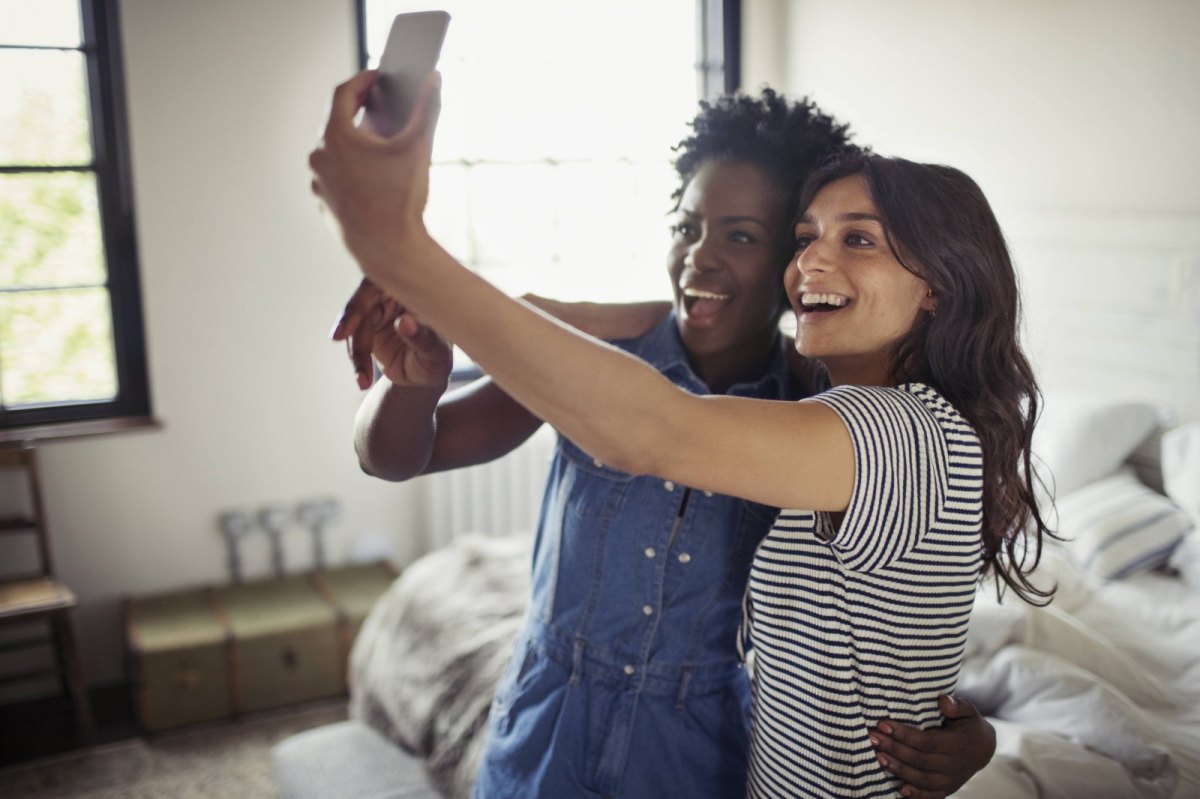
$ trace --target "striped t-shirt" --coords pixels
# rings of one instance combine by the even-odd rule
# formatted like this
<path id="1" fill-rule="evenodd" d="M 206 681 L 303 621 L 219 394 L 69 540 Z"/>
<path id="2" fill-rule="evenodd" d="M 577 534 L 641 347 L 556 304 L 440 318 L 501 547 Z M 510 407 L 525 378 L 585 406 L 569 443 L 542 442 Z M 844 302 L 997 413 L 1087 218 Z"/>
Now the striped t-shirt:
<path id="1" fill-rule="evenodd" d="M 915 382 L 894 388 L 843 386 L 813 398 L 837 411 L 850 431 L 856 462 L 855 486 L 840 528 L 828 513 L 785 509 L 756 552 L 749 585 L 743 638 L 754 647 L 752 736 L 748 794 L 752 797 L 896 797 L 901 784 L 879 765 L 867 736 L 868 728 L 885 717 L 926 729 L 941 722 L 935 697 L 955 689 L 981 562 L 982 452 L 971 426 L 934 389 Z"/>

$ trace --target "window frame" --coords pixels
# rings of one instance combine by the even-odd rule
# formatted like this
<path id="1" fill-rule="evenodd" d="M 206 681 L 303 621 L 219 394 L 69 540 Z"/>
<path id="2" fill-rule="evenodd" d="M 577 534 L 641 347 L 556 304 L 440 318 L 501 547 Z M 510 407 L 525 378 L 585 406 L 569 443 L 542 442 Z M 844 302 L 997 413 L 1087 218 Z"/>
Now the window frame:
<path id="1" fill-rule="evenodd" d="M 696 0 L 698 25 L 696 30 L 699 57 L 695 66 L 699 97 L 711 100 L 723 93 L 733 93 L 740 89 L 741 73 L 741 0 Z M 358 58 L 359 69 L 367 68 L 369 59 L 366 29 L 366 0 L 356 0 L 355 5 Z M 482 370 L 473 363 L 464 365 L 455 363 L 451 375 L 451 385 L 460 385 L 483 376 Z M 376 365 L 376 379 L 380 373 Z"/>
<path id="2" fill-rule="evenodd" d="M 723 93 L 733 93 L 741 88 L 741 0 L 697 0 L 699 26 L 697 32 L 700 57 L 696 65 L 697 77 L 702 97 L 711 99 Z M 366 0 L 355 0 L 358 59 L 359 69 L 366 69 L 368 62 L 368 51 L 365 27 L 366 21 Z"/>
<path id="3" fill-rule="evenodd" d="M 697 68 L 702 97 L 711 100 L 723 93 L 733 93 L 741 89 L 741 0 L 697 0 L 698 6 L 700 59 Z"/>
<path id="4" fill-rule="evenodd" d="M 82 40 L 79 49 L 85 60 L 93 158 L 90 165 L 36 166 L 10 165 L 0 167 L 2 174 L 23 174 L 83 171 L 95 174 L 108 297 L 110 306 L 117 391 L 113 400 L 61 402 L 16 409 L 0 407 L 0 440 L 45 438 L 157 425 L 152 419 L 135 225 L 123 62 L 120 41 L 119 0 L 79 0 Z M 9 45 L 4 49 L 37 49 Z"/>

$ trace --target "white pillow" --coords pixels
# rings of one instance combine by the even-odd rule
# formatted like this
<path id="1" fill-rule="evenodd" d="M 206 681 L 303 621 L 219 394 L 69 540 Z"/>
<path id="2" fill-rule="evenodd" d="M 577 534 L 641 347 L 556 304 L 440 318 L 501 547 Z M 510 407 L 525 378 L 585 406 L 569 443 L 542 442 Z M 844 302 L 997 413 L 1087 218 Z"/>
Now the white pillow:
<path id="1" fill-rule="evenodd" d="M 1166 497 L 1153 491 L 1139 481 L 1130 468 L 1124 468 L 1111 475 L 1064 496 L 1057 502 L 1059 535 L 1067 538 L 1066 549 L 1085 570 L 1103 579 L 1116 579 L 1165 564 L 1176 546 L 1194 526 L 1188 515 Z"/>
<path id="2" fill-rule="evenodd" d="M 1047 392 L 1039 420 L 1035 430 L 1031 448 L 1038 466 L 1037 470 L 1054 497 L 1062 497 L 1117 470 L 1133 451 L 1148 438 L 1161 423 L 1162 413 L 1158 407 L 1149 403 L 1070 392 Z"/>
<path id="3" fill-rule="evenodd" d="M 1164 434 L 1162 441 L 1162 472 L 1165 493 L 1190 516 L 1195 524 L 1200 526 L 1200 422 L 1195 422 L 1172 430 Z"/>
<path id="4" fill-rule="evenodd" d="M 1173 550 L 1168 565 L 1177 572 L 1181 580 L 1195 592 L 1200 593 L 1200 528 L 1184 536 L 1183 540 Z"/>

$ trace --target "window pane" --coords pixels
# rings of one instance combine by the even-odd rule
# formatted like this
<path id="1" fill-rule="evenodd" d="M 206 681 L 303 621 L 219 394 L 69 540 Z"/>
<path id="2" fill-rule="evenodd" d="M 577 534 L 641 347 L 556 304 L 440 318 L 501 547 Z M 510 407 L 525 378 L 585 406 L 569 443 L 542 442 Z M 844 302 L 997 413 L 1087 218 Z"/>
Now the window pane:
<path id="1" fill-rule="evenodd" d="M 509 293 L 531 291 L 563 299 L 618 300 L 669 297 L 665 261 L 669 242 L 667 213 L 675 183 L 671 147 L 687 134 L 687 124 L 698 108 L 696 0 L 606 0 L 596 3 L 570 3 L 559 0 L 441 0 L 437 5 L 452 16 L 438 67 L 443 76 L 443 91 L 426 223 L 446 248 Z M 418 0 L 365 0 L 365 23 L 368 65 L 376 65 L 395 14 L 430 8 Z"/>
<path id="2" fill-rule="evenodd" d="M 117 384 L 113 350 L 111 315 L 107 291 L 102 288 L 60 291 L 8 293 L 0 296 L 0 365 L 3 377 L 0 398 L 6 408 L 71 401 L 105 401 L 115 397 Z"/>
<path id="3" fill-rule="evenodd" d="M 670 200 L 677 178 L 668 162 L 634 164 L 621 161 L 561 165 L 556 172 L 557 248 L 561 264 L 553 273 L 535 277 L 536 290 L 553 297 L 600 302 L 670 297 L 666 265 L 670 241 L 668 233 Z M 579 186 L 589 186 L 589 191 L 578 191 Z"/>
<path id="4" fill-rule="evenodd" d="M 476 269 L 507 291 L 523 291 L 533 288 L 526 281 L 530 276 L 547 270 L 555 261 L 556 221 L 554 168 L 547 164 L 479 164 L 470 169 L 468 179 L 470 197 L 469 216 Z M 518 266 L 524 275 L 510 269 L 507 277 L 503 271 L 506 266 Z"/>
<path id="5" fill-rule="evenodd" d="M 0 117 L 0 165 L 38 166 L 49 165 L 88 165 L 92 163 L 87 104 L 85 65 L 83 54 L 79 52 L 3 50 L 0 56 Z"/>
<path id="6" fill-rule="evenodd" d="M 476 256 L 469 237 L 467 211 L 469 207 L 468 196 L 468 167 L 457 163 L 435 164 L 431 167 L 430 193 L 424 218 L 428 230 L 446 250 L 465 263 L 472 265 L 476 264 Z"/>
<path id="7" fill-rule="evenodd" d="M 19 287 L 56 287 L 104 284 L 105 277 L 95 176 L 91 173 L 27 173 L 0 175 L 0 289 Z"/>
<path id="8" fill-rule="evenodd" d="M 82 42 L 78 0 L 0 0 L 0 44 L 15 45 L 78 47 Z"/>
<path id="9" fill-rule="evenodd" d="M 695 0 L 607 0 L 601 3 L 572 3 L 559 0 L 443 0 L 436 5 L 452 14 L 439 66 L 444 78 L 443 102 L 435 145 L 435 161 L 461 158 L 503 160 L 563 159 L 607 157 L 658 158 L 681 137 L 697 105 Z M 427 9 L 430 4 L 416 0 L 370 0 L 366 3 L 369 63 L 376 63 L 395 13 Z"/>

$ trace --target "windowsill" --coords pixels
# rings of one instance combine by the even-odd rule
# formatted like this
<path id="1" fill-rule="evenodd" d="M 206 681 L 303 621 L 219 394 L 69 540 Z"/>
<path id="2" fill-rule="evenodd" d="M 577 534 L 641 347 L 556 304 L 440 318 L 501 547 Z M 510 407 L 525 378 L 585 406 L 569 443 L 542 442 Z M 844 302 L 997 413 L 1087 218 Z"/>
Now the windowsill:
<path id="1" fill-rule="evenodd" d="M 121 417 L 119 418 L 101 419 L 40 425 L 6 429 L 0 429 L 0 444 L 23 443 L 33 443 L 131 431 L 139 431 L 161 429 L 162 423 L 154 417 Z"/>

